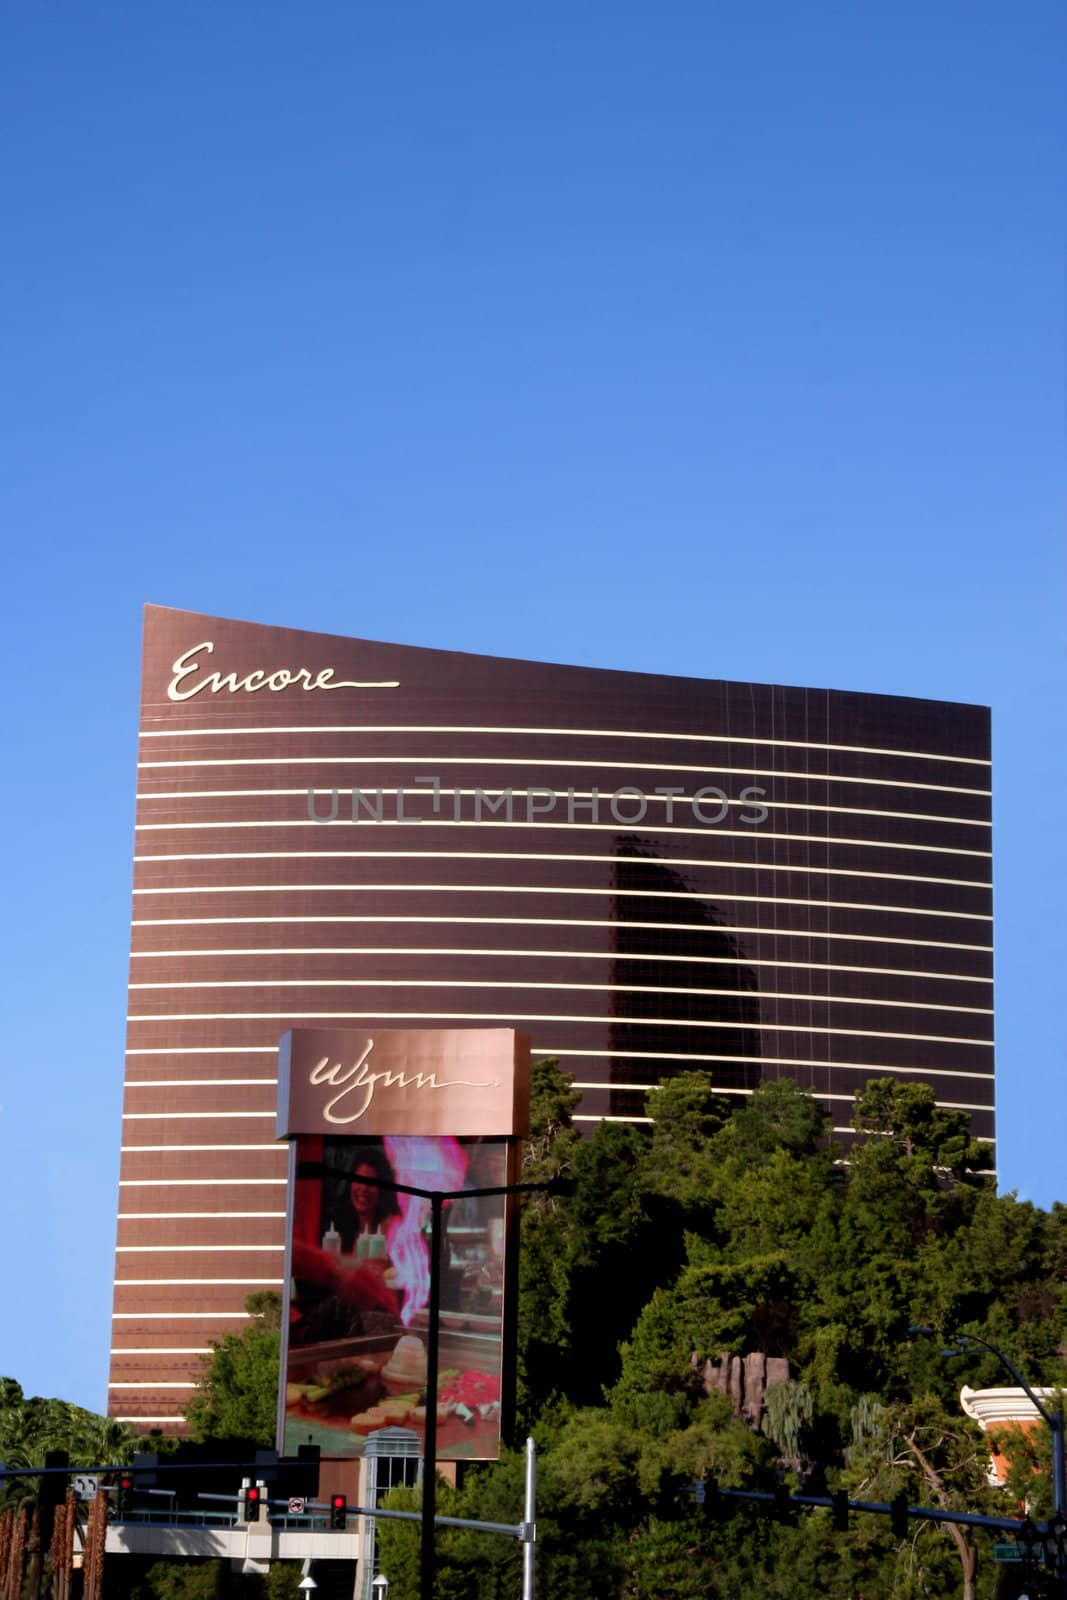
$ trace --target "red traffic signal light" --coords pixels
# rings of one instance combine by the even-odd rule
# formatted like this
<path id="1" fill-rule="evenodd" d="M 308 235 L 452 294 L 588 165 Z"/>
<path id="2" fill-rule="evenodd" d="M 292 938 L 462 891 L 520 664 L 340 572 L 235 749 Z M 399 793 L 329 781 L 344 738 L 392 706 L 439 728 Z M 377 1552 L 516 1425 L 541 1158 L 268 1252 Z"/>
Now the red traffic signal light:
<path id="1" fill-rule="evenodd" d="M 331 1496 L 330 1505 L 330 1528 L 343 1531 L 346 1527 L 347 1513 L 347 1497 L 340 1493 L 336 1493 Z"/>
<path id="2" fill-rule="evenodd" d="M 254 1520 L 258 1517 L 259 1509 L 262 1502 L 262 1496 L 260 1486 L 253 1484 L 245 1484 L 242 1488 L 241 1503 L 242 1519 L 246 1521 Z"/>

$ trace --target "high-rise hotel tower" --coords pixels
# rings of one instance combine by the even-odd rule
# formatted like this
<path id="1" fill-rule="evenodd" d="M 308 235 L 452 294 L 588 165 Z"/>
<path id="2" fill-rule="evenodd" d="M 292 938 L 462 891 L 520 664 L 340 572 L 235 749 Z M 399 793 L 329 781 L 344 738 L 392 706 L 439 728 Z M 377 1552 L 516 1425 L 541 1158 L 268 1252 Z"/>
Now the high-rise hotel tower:
<path id="1" fill-rule="evenodd" d="M 647 1086 L 684 1068 L 704 1067 L 727 1095 L 746 1095 L 759 1080 L 785 1074 L 822 1099 L 840 1129 L 867 1078 L 885 1073 L 930 1083 L 941 1103 L 969 1110 L 978 1134 L 993 1138 L 989 715 L 984 708 L 900 698 L 572 668 L 345 639 L 149 607 L 145 620 L 128 1031 L 110 1411 L 141 1425 L 166 1427 L 180 1418 L 206 1339 L 243 1326 L 248 1292 L 281 1284 L 286 1155 L 273 1138 L 278 1035 L 291 1026 L 517 1026 L 576 1076 L 584 1119 L 643 1117 Z"/>

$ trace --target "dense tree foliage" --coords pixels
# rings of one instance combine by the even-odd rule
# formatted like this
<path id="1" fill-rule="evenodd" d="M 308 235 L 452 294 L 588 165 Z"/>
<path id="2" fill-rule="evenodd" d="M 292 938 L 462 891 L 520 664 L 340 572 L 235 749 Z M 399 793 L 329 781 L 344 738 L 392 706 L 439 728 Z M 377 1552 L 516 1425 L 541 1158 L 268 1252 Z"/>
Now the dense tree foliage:
<path id="1" fill-rule="evenodd" d="M 65 1449 L 72 1460 L 97 1465 L 128 1462 L 138 1439 L 128 1426 L 84 1409 L 60 1398 L 26 1397 L 17 1381 L 11 1378 L 0 1378 L 0 1458 L 9 1469 L 25 1469 L 43 1466 L 46 1452 Z M 12 1480 L 2 1492 L 0 1506 L 37 1493 L 37 1479 Z"/>
<path id="2" fill-rule="evenodd" d="M 247 1297 L 245 1304 L 251 1320 L 240 1335 L 226 1333 L 221 1340 L 212 1341 L 212 1355 L 203 1359 L 203 1374 L 185 1412 L 194 1440 L 248 1440 L 269 1449 L 275 1442 L 280 1344 L 281 1298 L 275 1292 L 261 1291 Z"/>
<path id="3" fill-rule="evenodd" d="M 988 1443 L 960 1409 L 958 1388 L 1008 1382 L 995 1358 L 974 1347 L 965 1362 L 940 1359 L 938 1341 L 909 1337 L 911 1323 L 974 1333 L 1005 1349 L 1040 1383 L 1067 1379 L 1067 1212 L 1046 1213 L 993 1189 L 987 1150 L 972 1137 L 967 1115 L 938 1107 L 926 1086 L 875 1079 L 859 1098 L 848 1152 L 835 1147 L 819 1104 L 787 1080 L 766 1083 L 737 1109 L 722 1103 L 705 1073 L 689 1072 L 654 1091 L 649 1131 L 604 1122 L 585 1140 L 570 1125 L 576 1097 L 566 1076 L 543 1063 L 536 1070 L 526 1177 L 571 1176 L 573 1195 L 530 1197 L 523 1220 L 520 1296 L 520 1434 L 530 1430 L 540 1446 L 540 1592 L 549 1600 L 688 1600 L 759 1592 L 766 1596 L 1000 1595 L 987 1538 L 913 1522 L 907 1539 L 894 1539 L 886 1517 L 854 1517 L 848 1534 L 834 1532 L 828 1513 L 810 1513 L 783 1524 L 747 1506 L 717 1517 L 697 1512 L 690 1487 L 699 1479 L 766 1489 L 783 1480 L 883 1501 L 903 1492 L 912 1504 L 1012 1512 L 1015 1501 L 987 1485 Z M 517 1592 L 519 1552 L 510 1542 L 451 1529 L 439 1536 L 441 1600 L 490 1600 Z M 521 1512 L 521 1459 L 508 1455 L 496 1466 L 468 1470 L 458 1489 L 441 1495 L 459 1515 L 517 1522 Z M 707 1381 L 708 1364 L 756 1352 L 788 1362 L 788 1379 L 768 1388 L 758 1427 Z M 414 1600 L 417 1590 L 416 1538 L 403 1523 L 379 1526 L 380 1561 L 395 1600 Z M 1040 1504 L 1043 1440 L 1021 1447 L 1017 1484 Z"/>
<path id="4" fill-rule="evenodd" d="M 843 1534 L 822 1510 L 781 1521 L 750 1505 L 716 1498 L 709 1486 L 772 1488 L 779 1483 L 942 1507 L 1012 1511 L 1025 1496 L 1038 1516 L 1049 1512 L 1048 1431 L 1021 1433 L 1010 1444 L 1014 1465 L 1008 1491 L 988 1487 L 988 1441 L 961 1411 L 958 1388 L 1008 1382 L 995 1356 L 972 1344 L 964 1358 L 941 1359 L 938 1340 L 909 1336 L 911 1324 L 973 1334 L 1008 1352 L 1037 1383 L 1067 1384 L 1067 1207 L 1045 1212 L 995 1190 L 965 1115 L 938 1107 L 925 1086 L 877 1079 L 859 1096 L 848 1150 L 835 1147 L 820 1105 L 789 1081 L 767 1082 L 738 1107 L 717 1097 L 707 1074 L 687 1072 L 652 1093 L 648 1130 L 605 1122 L 583 1139 L 571 1124 L 577 1098 L 568 1076 L 543 1062 L 534 1071 L 532 1131 L 524 1156 L 527 1180 L 570 1177 L 572 1193 L 531 1195 L 524 1204 L 519 1293 L 519 1430 L 534 1435 L 539 1451 L 539 1593 L 547 1600 L 723 1600 L 739 1595 L 915 1600 L 930 1595 L 1007 1600 L 1021 1592 L 1022 1575 L 993 1568 L 987 1535 L 915 1523 L 898 1539 L 884 1517 L 856 1516 Z M 217 1342 L 187 1414 L 198 1438 L 273 1441 L 279 1333 L 277 1296 L 252 1296 L 248 1330 Z M 75 1459 L 121 1460 L 134 1443 L 129 1431 L 58 1401 L 26 1400 L 11 1380 L 0 1381 L 0 1459 L 40 1463 L 46 1449 L 67 1447 Z M 514 1540 L 450 1528 L 439 1533 L 439 1600 L 510 1600 L 519 1590 L 521 1553 Z M 522 1456 L 507 1451 L 499 1463 L 465 1470 L 457 1488 L 441 1484 L 440 1511 L 515 1524 L 522 1512 Z M 218 1600 L 241 1587 L 223 1563 L 147 1563 L 126 1573 L 129 1599 Z M 415 1600 L 418 1589 L 418 1536 L 406 1523 L 379 1523 L 378 1554 L 394 1600 Z M 779 1363 L 755 1410 L 722 1389 L 726 1360 L 760 1354 Z M 297 1570 L 279 1568 L 259 1590 L 279 1600 L 295 1586 Z M 1024 1586 L 1036 1600 L 1048 1579 L 1031 1571 Z M 695 1504 L 695 1483 L 709 1485 L 704 1511 Z M 401 1489 L 395 1503 L 414 1507 L 418 1494 Z"/>
<path id="5" fill-rule="evenodd" d="M 65 1451 L 72 1462 L 100 1466 L 127 1462 L 136 1446 L 136 1437 L 127 1426 L 57 1398 L 25 1397 L 19 1384 L 12 1378 L 0 1378 L 0 1459 L 8 1469 L 21 1473 L 44 1466 L 48 1451 Z M 38 1594 L 46 1573 L 51 1512 L 66 1487 L 34 1475 L 12 1477 L 0 1486 L 0 1549 L 7 1549 L 13 1537 L 23 1542 L 25 1589 L 31 1599 Z"/>

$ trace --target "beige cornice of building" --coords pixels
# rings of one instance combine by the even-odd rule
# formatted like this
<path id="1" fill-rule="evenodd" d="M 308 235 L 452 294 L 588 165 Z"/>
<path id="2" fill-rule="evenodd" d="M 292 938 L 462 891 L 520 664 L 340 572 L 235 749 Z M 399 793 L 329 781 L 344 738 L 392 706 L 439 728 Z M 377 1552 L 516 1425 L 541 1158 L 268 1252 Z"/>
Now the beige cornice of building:
<path id="1" fill-rule="evenodd" d="M 1040 1413 L 1021 1387 L 1001 1387 L 976 1390 L 964 1385 L 960 1393 L 962 1410 L 985 1430 L 999 1424 L 1024 1423 L 1040 1420 Z M 1051 1400 L 1057 1391 L 1049 1388 L 1035 1388 L 1034 1392 L 1042 1402 Z"/>

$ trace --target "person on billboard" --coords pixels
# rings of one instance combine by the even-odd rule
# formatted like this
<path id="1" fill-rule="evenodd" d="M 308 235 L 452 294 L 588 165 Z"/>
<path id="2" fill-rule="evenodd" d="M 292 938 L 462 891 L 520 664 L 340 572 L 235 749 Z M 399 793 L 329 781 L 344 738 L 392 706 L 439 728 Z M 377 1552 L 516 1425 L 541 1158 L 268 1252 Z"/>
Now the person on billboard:
<path id="1" fill-rule="evenodd" d="M 321 1193 L 318 1224 L 322 1228 L 320 1245 L 293 1232 L 292 1272 L 296 1287 L 290 1339 L 301 1345 L 358 1336 L 384 1317 L 391 1324 L 400 1312 L 400 1297 L 386 1278 L 390 1268 L 385 1229 L 386 1220 L 398 1214 L 395 1193 L 367 1180 L 395 1178 L 391 1167 L 381 1151 L 373 1147 L 360 1150 L 352 1175 L 339 1196 L 336 1181 Z"/>
<path id="2" fill-rule="evenodd" d="M 372 1180 L 395 1182 L 395 1175 L 385 1155 L 372 1147 L 361 1151 L 354 1169 L 346 1207 L 337 1220 L 341 1253 L 345 1255 L 356 1253 L 359 1259 L 381 1259 L 386 1255 L 385 1228 L 387 1220 L 399 1212 L 395 1192 L 382 1187 Z"/>

